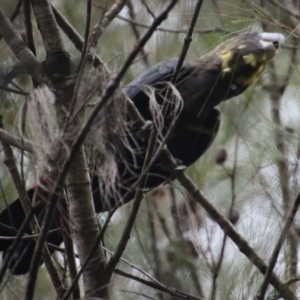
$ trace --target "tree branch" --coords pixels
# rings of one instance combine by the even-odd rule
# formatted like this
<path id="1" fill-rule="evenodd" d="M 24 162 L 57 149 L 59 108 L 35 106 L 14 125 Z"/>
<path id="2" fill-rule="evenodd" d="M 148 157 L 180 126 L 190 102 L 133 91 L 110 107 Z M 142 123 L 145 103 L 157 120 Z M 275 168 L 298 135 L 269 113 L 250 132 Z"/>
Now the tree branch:
<path id="1" fill-rule="evenodd" d="M 29 74 L 38 82 L 41 84 L 46 82 L 45 77 L 41 75 L 41 65 L 40 63 L 29 49 L 23 40 L 14 28 L 10 21 L 4 15 L 2 9 L 0 9 L 0 33 L 3 37 L 5 41 L 10 48 L 21 63 L 26 69 Z"/>
<path id="2" fill-rule="evenodd" d="M 21 6 L 22 8 L 23 0 L 19 0 L 17 4 L 13 13 L 10 18 L 10 21 L 13 22 L 16 17 L 17 17 L 20 12 Z M 0 39 L 1 41 L 2 37 L 0 34 Z"/>
<path id="3" fill-rule="evenodd" d="M 28 151 L 26 152 L 34 153 L 37 148 L 41 146 L 35 144 L 30 141 L 16 136 L 10 133 L 9 133 L 3 129 L 0 128 L 0 140 L 8 144 L 21 150 Z"/>
<path id="4" fill-rule="evenodd" d="M 187 294 L 172 288 L 167 287 L 161 284 L 156 283 L 152 281 L 146 280 L 144 279 L 128 273 L 118 269 L 114 269 L 114 273 L 121 276 L 132 279 L 145 285 L 153 288 L 157 290 L 165 293 L 182 299 L 193 300 L 204 300 L 204 298 L 200 298 L 190 295 Z"/>
<path id="5" fill-rule="evenodd" d="M 65 48 L 58 28 L 49 0 L 31 0 L 32 5 L 35 17 L 37 24 L 42 36 L 42 38 L 47 55 L 59 52 L 65 52 Z"/>

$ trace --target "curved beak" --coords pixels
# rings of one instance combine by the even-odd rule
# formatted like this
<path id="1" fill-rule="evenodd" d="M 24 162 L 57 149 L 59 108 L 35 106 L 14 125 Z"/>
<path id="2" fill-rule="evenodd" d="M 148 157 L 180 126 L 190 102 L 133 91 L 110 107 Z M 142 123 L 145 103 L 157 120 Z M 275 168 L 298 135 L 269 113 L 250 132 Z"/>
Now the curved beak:
<path id="1" fill-rule="evenodd" d="M 261 47 L 264 49 L 268 60 L 273 58 L 277 53 L 277 48 L 278 50 L 279 46 L 283 44 L 285 40 L 285 38 L 282 34 L 278 33 L 273 33 L 264 32 L 257 34 L 259 35 Z"/>

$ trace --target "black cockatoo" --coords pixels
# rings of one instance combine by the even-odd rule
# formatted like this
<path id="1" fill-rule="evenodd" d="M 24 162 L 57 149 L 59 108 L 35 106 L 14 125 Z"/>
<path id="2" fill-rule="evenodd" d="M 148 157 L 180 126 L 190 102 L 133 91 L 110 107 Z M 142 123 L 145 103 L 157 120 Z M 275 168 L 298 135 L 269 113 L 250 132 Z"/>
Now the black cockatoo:
<path id="1" fill-rule="evenodd" d="M 182 98 L 183 108 L 176 117 L 175 125 L 167 141 L 167 146 L 173 156 L 186 166 L 190 166 L 206 151 L 213 141 L 219 129 L 219 112 L 215 107 L 221 102 L 240 94 L 258 79 L 265 67 L 268 61 L 274 57 L 280 44 L 284 42 L 284 37 L 277 33 L 245 33 L 228 40 L 192 63 L 184 63 L 177 78 L 176 87 Z M 109 197 L 104 200 L 102 195 L 97 176 L 92 178 L 92 185 L 95 209 L 98 213 L 111 209 L 121 202 L 126 203 L 134 197 L 134 190 L 130 190 L 140 174 L 144 158 L 147 142 L 137 138 L 133 143 L 131 139 L 131 146 L 138 148 L 135 155 L 128 149 L 120 149 L 122 154 L 116 157 L 118 169 L 118 184 L 115 195 Z M 156 100 L 160 105 L 167 86 L 166 82 L 170 81 L 178 60 L 168 60 L 160 63 L 150 68 L 127 86 L 124 91 L 133 102 L 145 120 L 152 120 L 152 115 L 149 108 L 149 98 L 144 88 L 148 86 L 156 87 Z M 16 275 L 23 274 L 28 272 L 35 244 L 29 240 L 23 240 L 9 263 L 10 272 Z M 20 200 L 16 200 L 0 213 L 0 222 L 15 229 L 19 229 L 25 217 Z M 158 159 L 149 171 L 146 189 L 153 188 L 172 178 L 170 174 L 162 168 Z M 59 231 L 50 233 L 47 242 L 57 245 L 62 244 L 62 237 Z M 15 232 L 0 225 L 0 236 L 15 236 Z M 0 251 L 5 252 L 11 244 L 12 240 L 0 240 Z M 44 210 L 42 201 L 36 214 L 38 218 L 42 217 Z M 171 121 L 167 113 L 164 122 L 164 127 L 167 131 Z M 32 199 L 35 192 L 33 187 L 28 193 L 29 199 Z M 52 229 L 56 228 L 57 224 L 53 222 Z M 174 106 L 169 105 L 169 112 Z M 27 233 L 31 232 L 28 227 Z"/>

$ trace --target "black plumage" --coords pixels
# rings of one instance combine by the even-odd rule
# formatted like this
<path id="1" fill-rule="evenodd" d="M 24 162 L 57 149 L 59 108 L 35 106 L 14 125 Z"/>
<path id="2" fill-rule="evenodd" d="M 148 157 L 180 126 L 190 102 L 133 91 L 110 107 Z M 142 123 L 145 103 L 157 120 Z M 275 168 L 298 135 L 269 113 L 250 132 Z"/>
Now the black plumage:
<path id="1" fill-rule="evenodd" d="M 213 141 L 219 129 L 219 112 L 215 107 L 221 102 L 240 94 L 259 77 L 266 64 L 277 52 L 278 44 L 283 43 L 283 36 L 279 34 L 255 33 L 248 33 L 233 38 L 222 44 L 193 63 L 184 63 L 176 82 L 176 87 L 182 98 L 182 107 L 177 114 L 173 114 L 176 103 L 170 103 L 166 115 L 163 120 L 162 134 L 165 134 L 174 119 L 175 123 L 166 145 L 173 156 L 186 166 L 190 166 L 206 151 Z M 131 188 L 138 178 L 140 174 L 147 146 L 147 142 L 135 136 L 135 140 L 129 137 L 129 142 L 134 151 L 125 147 L 116 153 L 119 180 L 114 194 L 104 198 L 100 191 L 97 175 L 92 180 L 92 186 L 95 208 L 96 212 L 106 211 L 121 203 L 126 203 L 132 199 L 135 191 Z M 156 65 L 146 71 L 123 90 L 133 102 L 145 120 L 152 120 L 153 115 L 149 107 L 149 98 L 145 90 L 149 86 L 155 89 L 156 102 L 161 105 L 168 86 L 166 82 L 170 81 L 173 72 L 177 64 L 177 60 L 170 60 Z M 10 262 L 8 267 L 13 275 L 28 273 L 35 242 L 23 240 Z M 16 229 L 20 227 L 25 216 L 20 201 L 16 200 L 0 214 L 0 222 Z M 172 178 L 170 173 L 162 168 L 159 157 L 149 171 L 146 190 L 151 189 Z M 48 242 L 58 245 L 63 242 L 59 231 L 49 235 Z M 15 236 L 15 232 L 0 226 L 0 236 Z M 11 241 L 0 240 L 0 251 L 6 252 L 11 243 Z M 43 213 L 43 207 L 42 202 L 35 215 L 41 217 Z M 33 199 L 34 189 L 30 189 L 28 193 L 29 198 Z M 52 229 L 56 228 L 57 224 L 53 224 Z M 30 233 L 29 227 L 26 232 Z"/>

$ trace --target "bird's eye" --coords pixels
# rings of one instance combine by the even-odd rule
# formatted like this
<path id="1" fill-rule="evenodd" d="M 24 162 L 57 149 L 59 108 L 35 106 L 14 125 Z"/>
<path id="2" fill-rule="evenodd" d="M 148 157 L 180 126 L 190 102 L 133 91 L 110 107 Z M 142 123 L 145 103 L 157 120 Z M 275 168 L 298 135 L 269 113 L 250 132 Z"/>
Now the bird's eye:
<path id="1" fill-rule="evenodd" d="M 279 41 L 274 41 L 273 44 L 276 49 L 278 49 L 280 45 Z"/>
<path id="2" fill-rule="evenodd" d="M 232 84 L 230 88 L 231 88 L 232 91 L 236 91 L 237 89 L 237 85 L 236 84 Z"/>

